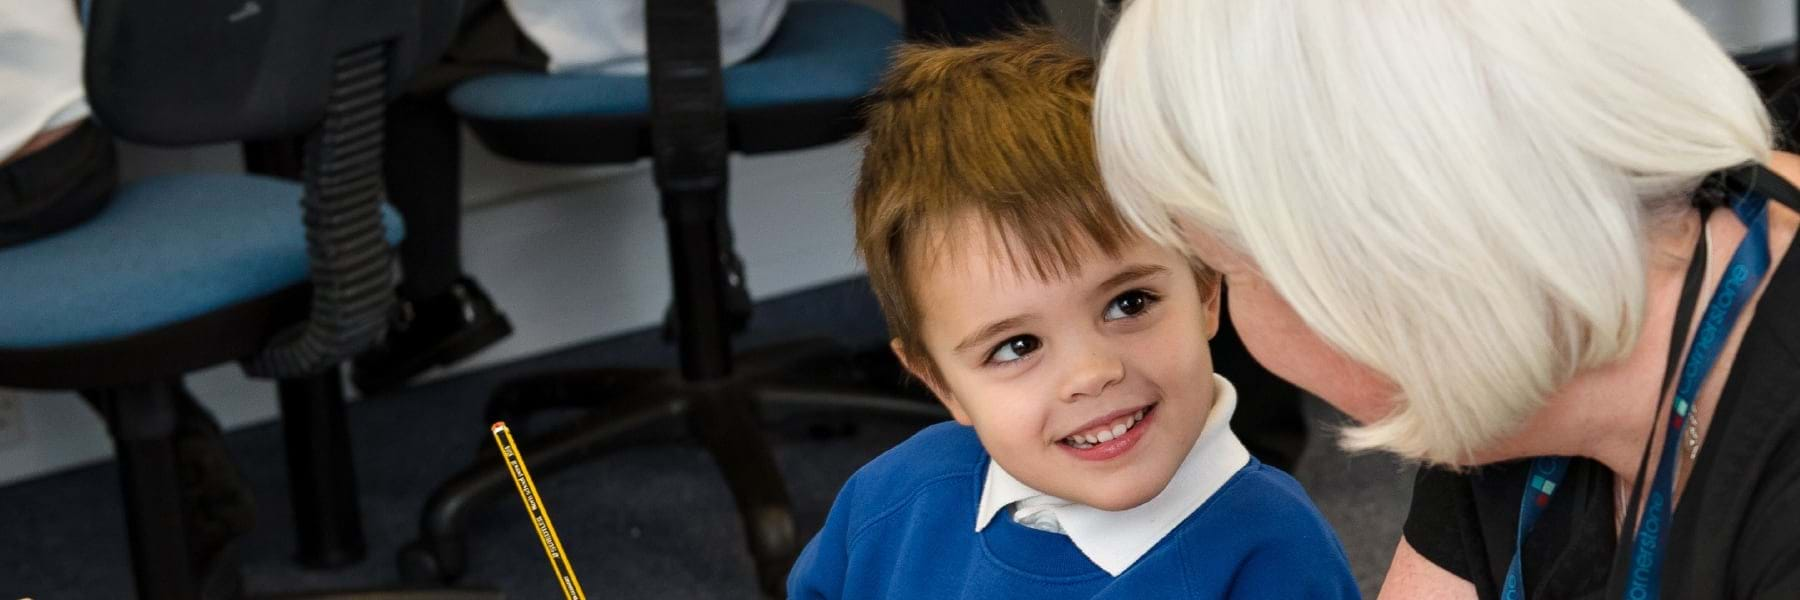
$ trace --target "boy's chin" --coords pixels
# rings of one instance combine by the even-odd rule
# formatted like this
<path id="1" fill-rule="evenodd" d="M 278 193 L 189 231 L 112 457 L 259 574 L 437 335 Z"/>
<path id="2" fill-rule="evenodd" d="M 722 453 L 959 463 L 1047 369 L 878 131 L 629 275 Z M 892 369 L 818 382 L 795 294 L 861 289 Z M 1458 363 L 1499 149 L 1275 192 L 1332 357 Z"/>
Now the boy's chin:
<path id="1" fill-rule="evenodd" d="M 1084 490 L 1079 494 L 1072 494 L 1063 498 L 1088 506 L 1107 511 L 1122 511 L 1138 507 L 1156 497 L 1166 487 L 1168 480 L 1163 477 L 1160 483 L 1147 481 L 1131 482 L 1107 482 L 1101 485 L 1109 487 L 1105 490 Z"/>

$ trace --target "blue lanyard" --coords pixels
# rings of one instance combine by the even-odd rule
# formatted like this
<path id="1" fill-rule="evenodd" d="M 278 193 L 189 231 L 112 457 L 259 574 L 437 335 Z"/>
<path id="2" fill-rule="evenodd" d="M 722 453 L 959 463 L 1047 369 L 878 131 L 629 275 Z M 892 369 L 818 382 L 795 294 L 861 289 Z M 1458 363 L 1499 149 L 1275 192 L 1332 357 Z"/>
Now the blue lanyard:
<path id="1" fill-rule="evenodd" d="M 1766 221 L 1767 197 L 1753 190 L 1732 202 L 1735 215 L 1749 228 L 1745 238 L 1735 251 L 1719 287 L 1706 309 L 1682 370 L 1668 420 L 1663 447 L 1642 520 L 1635 533 L 1625 597 L 1632 600 L 1654 600 L 1659 598 L 1664 551 L 1672 519 L 1674 473 L 1684 424 L 1691 414 L 1693 401 L 1718 358 L 1722 347 L 1748 299 L 1752 296 L 1771 263 Z M 1501 595 L 1505 600 L 1524 600 L 1521 557 L 1522 545 L 1567 471 L 1570 459 L 1566 457 L 1546 457 L 1535 459 L 1520 506 L 1516 543 Z"/>

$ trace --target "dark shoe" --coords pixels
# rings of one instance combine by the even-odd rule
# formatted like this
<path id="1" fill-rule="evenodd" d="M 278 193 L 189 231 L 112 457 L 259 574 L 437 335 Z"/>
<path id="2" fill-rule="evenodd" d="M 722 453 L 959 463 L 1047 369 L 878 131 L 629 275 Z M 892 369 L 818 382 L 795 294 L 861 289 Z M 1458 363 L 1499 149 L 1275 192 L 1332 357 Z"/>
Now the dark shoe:
<path id="1" fill-rule="evenodd" d="M 489 346 L 512 333 L 512 325 L 498 310 L 488 295 L 471 279 L 464 276 L 444 292 L 425 299 L 401 302 L 384 342 L 354 360 L 353 385 L 366 396 L 396 388 L 432 367 L 453 364 Z"/>

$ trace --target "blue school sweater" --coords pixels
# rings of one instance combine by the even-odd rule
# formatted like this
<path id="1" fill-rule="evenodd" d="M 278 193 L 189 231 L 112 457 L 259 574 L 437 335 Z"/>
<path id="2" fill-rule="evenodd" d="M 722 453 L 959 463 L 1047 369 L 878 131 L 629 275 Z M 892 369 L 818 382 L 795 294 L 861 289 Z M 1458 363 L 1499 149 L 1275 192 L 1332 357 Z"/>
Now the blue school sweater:
<path id="1" fill-rule="evenodd" d="M 798 599 L 958 599 L 1003 600 L 1204 598 L 1361 598 L 1337 538 L 1294 479 L 1253 459 L 1146 554 L 1115 578 L 1092 563 L 1066 536 L 1025 527 L 1002 515 L 978 533 L 971 528 L 990 460 L 970 427 L 945 422 L 925 430 L 866 465 L 841 490 L 820 533 L 806 546 L 789 577 L 789 596 Z"/>

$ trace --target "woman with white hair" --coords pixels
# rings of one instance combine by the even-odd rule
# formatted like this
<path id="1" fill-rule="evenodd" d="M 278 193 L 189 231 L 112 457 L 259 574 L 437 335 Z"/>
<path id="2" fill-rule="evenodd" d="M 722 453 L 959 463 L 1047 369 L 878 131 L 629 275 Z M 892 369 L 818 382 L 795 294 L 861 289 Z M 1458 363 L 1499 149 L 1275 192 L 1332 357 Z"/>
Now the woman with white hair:
<path id="1" fill-rule="evenodd" d="M 1135 225 L 1224 272 L 1240 335 L 1260 362 L 1357 419 L 1343 439 L 1353 449 L 1383 449 L 1424 462 L 1384 598 L 1705 598 L 1793 596 L 1800 580 L 1800 455 L 1800 266 L 1788 251 L 1796 232 L 1800 156 L 1773 151 L 1770 119 L 1751 84 L 1697 20 L 1672 0 L 1136 0 L 1119 20 L 1102 63 L 1095 117 L 1102 168 L 1117 203 Z"/>

